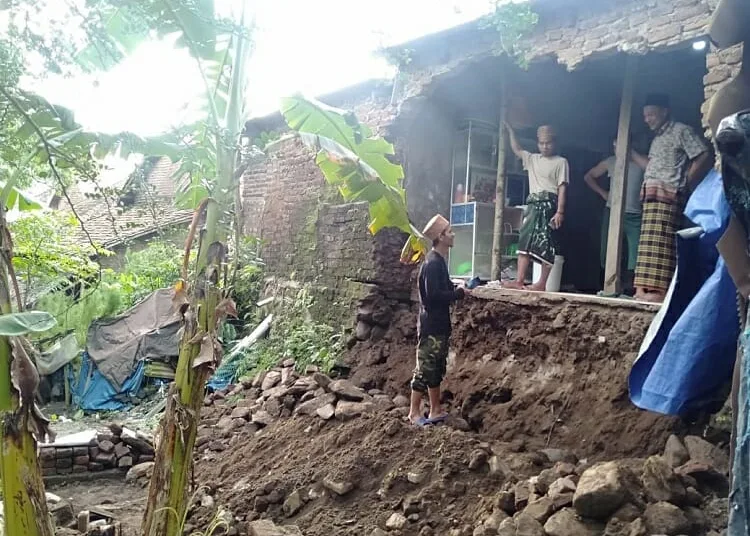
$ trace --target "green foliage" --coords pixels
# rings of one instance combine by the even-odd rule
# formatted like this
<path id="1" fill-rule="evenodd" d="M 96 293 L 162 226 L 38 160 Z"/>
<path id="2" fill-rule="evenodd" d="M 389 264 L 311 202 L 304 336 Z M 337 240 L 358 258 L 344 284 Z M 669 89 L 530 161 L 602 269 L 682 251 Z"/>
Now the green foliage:
<path id="1" fill-rule="evenodd" d="M 216 16 L 213 0 L 144 0 L 136 2 L 113 2 L 97 0 L 101 10 L 109 13 L 107 31 L 120 53 L 116 59 L 123 58 L 134 40 L 141 40 L 151 33 L 159 37 L 176 36 L 175 46 L 187 50 L 194 59 L 204 83 L 205 92 L 199 105 L 205 113 L 205 118 L 193 124 L 180 126 L 167 136 L 179 149 L 178 154 L 167 153 L 155 146 L 146 153 L 152 155 L 168 155 L 173 161 L 180 160 L 180 165 L 173 175 L 177 181 L 176 204 L 181 208 L 196 208 L 206 197 L 227 198 L 231 189 L 217 185 L 217 175 L 232 174 L 238 142 L 238 136 L 244 120 L 243 99 L 238 97 L 244 93 L 246 82 L 244 67 L 250 52 L 250 30 L 243 20 L 236 21 Z M 95 46 L 90 46 L 82 52 L 79 58 L 93 68 L 108 67 L 110 58 L 101 59 Z M 220 206 L 230 206 L 229 202 L 225 203 L 220 199 Z"/>
<path id="2" fill-rule="evenodd" d="M 77 302 L 70 291 L 73 286 L 66 286 L 67 292 L 63 290 L 46 294 L 37 301 L 37 309 L 51 313 L 57 320 L 57 326 L 51 331 L 52 335 L 74 332 L 80 345 L 85 345 L 88 330 L 92 322 L 98 319 L 115 316 L 130 308 L 156 290 L 172 286 L 179 278 L 182 254 L 181 249 L 171 244 L 160 241 L 153 241 L 143 250 L 126 252 L 122 269 L 118 271 L 107 269 L 102 271 L 102 280 L 88 287 L 84 285 L 80 292 L 81 299 Z"/>
<path id="3" fill-rule="evenodd" d="M 481 27 L 493 29 L 497 32 L 498 40 L 496 54 L 506 54 L 517 62 L 519 66 L 525 68 L 529 65 L 523 40 L 538 24 L 539 16 L 527 2 L 521 3 L 509 2 L 502 0 L 495 0 L 494 11 L 482 20 Z"/>
<path id="4" fill-rule="evenodd" d="M 73 332 L 80 346 L 85 346 L 88 330 L 92 322 L 98 319 L 114 316 L 123 310 L 125 306 L 123 291 L 119 285 L 103 281 L 95 287 L 90 289 L 84 289 L 80 300 L 76 302 L 71 296 L 67 296 L 64 292 L 59 292 L 47 294 L 40 298 L 36 305 L 38 309 L 48 312 L 56 318 L 58 324 L 49 332 L 48 336 L 61 335 Z"/>
<path id="5" fill-rule="evenodd" d="M 410 235 L 402 253 L 402 262 L 417 262 L 424 256 L 428 247 L 420 232 L 410 223 L 406 202 L 406 193 L 402 184 L 404 173 L 401 166 L 390 161 L 395 153 L 393 146 L 384 139 L 373 135 L 369 127 L 360 123 L 353 113 L 327 106 L 319 102 L 299 96 L 282 99 L 281 111 L 290 128 L 299 132 L 303 141 L 317 151 L 316 162 L 328 182 L 337 187 L 346 202 L 367 201 L 371 220 L 368 228 L 372 235 L 387 227 L 395 227 Z"/>
<path id="6" fill-rule="evenodd" d="M 342 332 L 328 325 L 316 321 L 311 317 L 310 310 L 313 304 L 313 299 L 308 290 L 303 288 L 293 297 L 284 297 L 283 302 L 274 318 L 269 336 L 259 341 L 249 349 L 239 363 L 238 376 L 247 376 L 263 370 L 267 370 L 288 358 L 295 359 L 297 370 L 304 371 L 308 365 L 315 365 L 325 372 L 329 372 L 339 359 L 344 349 L 344 340 Z"/>
<path id="7" fill-rule="evenodd" d="M 123 269 L 111 277 L 123 288 L 126 297 L 125 301 L 128 307 L 135 304 L 157 289 L 170 287 L 174 285 L 179 278 L 184 251 L 172 244 L 158 240 L 150 243 L 146 248 L 136 251 L 126 251 Z"/>
<path id="8" fill-rule="evenodd" d="M 24 300 L 53 284 L 70 279 L 77 280 L 89 280 L 99 273 L 99 265 L 90 258 L 95 253 L 105 257 L 111 253 L 103 249 L 95 250 L 90 246 L 83 246 L 75 239 L 78 231 L 78 223 L 74 216 L 58 212 L 48 213 L 37 212 L 20 217 L 9 225 L 14 241 L 14 250 L 13 265 L 17 275 L 25 288 Z"/>
<path id="9" fill-rule="evenodd" d="M 263 274 L 263 263 L 259 256 L 260 242 L 256 237 L 242 237 L 242 242 L 237 252 L 238 260 L 237 272 L 232 292 L 238 311 L 238 318 L 242 321 L 249 320 L 256 309 L 255 305 L 260 297 Z"/>

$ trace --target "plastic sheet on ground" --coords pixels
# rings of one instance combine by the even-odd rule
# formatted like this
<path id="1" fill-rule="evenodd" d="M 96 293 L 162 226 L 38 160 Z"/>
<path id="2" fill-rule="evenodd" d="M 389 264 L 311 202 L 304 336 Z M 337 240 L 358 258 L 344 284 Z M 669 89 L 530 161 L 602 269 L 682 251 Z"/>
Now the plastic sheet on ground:
<path id="1" fill-rule="evenodd" d="M 36 361 L 37 369 L 41 375 L 46 376 L 54 373 L 71 361 L 79 354 L 79 349 L 77 340 L 74 334 L 69 335 L 58 341 L 47 351 L 37 356 Z"/>
<path id="2" fill-rule="evenodd" d="M 725 198 L 720 174 L 712 170 L 691 196 L 684 215 L 703 231 L 691 236 L 677 236 L 677 268 L 663 306 L 655 317 L 641 346 L 639 355 L 632 368 L 629 379 L 630 399 L 640 408 L 671 415 L 686 415 L 703 409 L 716 410 L 724 401 L 722 389 L 731 379 L 735 359 L 739 322 L 736 307 L 736 288 L 715 245 L 728 225 L 730 210 Z"/>
<path id="3" fill-rule="evenodd" d="M 143 385 L 145 376 L 145 361 L 140 361 L 118 389 L 101 373 L 96 365 L 91 359 L 87 352 L 83 352 L 79 374 L 77 378 L 71 376 L 70 380 L 73 403 L 84 411 L 117 411 L 125 409 L 129 405 L 122 399 L 136 395 Z"/>
<path id="4" fill-rule="evenodd" d="M 174 293 L 172 289 L 159 289 L 118 317 L 94 322 L 89 329 L 87 341 L 87 349 L 98 370 L 116 387 L 120 387 L 132 373 L 137 364 L 147 359 L 158 360 L 176 357 L 179 352 L 179 342 L 180 314 L 173 308 L 172 299 Z"/>
<path id="5" fill-rule="evenodd" d="M 224 357 L 220 365 L 207 383 L 207 388 L 212 391 L 217 391 L 223 389 L 236 380 L 237 370 L 244 357 L 244 353 L 250 349 L 260 338 L 266 334 L 273 320 L 273 314 L 270 314 L 255 328 L 251 334 L 238 341 L 230 353 Z"/>

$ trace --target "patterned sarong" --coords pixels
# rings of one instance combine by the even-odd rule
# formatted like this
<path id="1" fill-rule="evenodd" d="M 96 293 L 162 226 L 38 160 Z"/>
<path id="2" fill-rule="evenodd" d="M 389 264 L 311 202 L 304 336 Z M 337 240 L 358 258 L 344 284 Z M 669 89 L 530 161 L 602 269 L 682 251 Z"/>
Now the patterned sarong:
<path id="1" fill-rule="evenodd" d="M 554 264 L 555 257 L 560 250 L 557 240 L 557 233 L 550 227 L 550 222 L 557 210 L 557 195 L 549 192 L 542 192 L 529 195 L 520 232 L 518 253 L 529 256 L 535 261 L 549 265 Z"/>
<path id="2" fill-rule="evenodd" d="M 669 288 L 674 272 L 676 264 L 676 233 L 679 229 L 682 216 L 682 205 L 658 200 L 644 200 L 643 205 L 642 226 L 635 275 L 634 286 L 651 290 L 665 291 Z"/>

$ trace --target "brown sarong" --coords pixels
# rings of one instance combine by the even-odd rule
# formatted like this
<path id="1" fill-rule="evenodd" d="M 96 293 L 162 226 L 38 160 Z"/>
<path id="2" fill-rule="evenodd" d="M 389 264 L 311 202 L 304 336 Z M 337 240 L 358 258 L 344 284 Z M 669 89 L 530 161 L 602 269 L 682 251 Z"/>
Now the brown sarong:
<path id="1" fill-rule="evenodd" d="M 682 205 L 655 200 L 647 200 L 643 202 L 642 226 L 639 244 L 634 286 L 654 291 L 666 291 L 670 285 L 676 265 L 676 233 L 679 229 L 682 216 Z"/>

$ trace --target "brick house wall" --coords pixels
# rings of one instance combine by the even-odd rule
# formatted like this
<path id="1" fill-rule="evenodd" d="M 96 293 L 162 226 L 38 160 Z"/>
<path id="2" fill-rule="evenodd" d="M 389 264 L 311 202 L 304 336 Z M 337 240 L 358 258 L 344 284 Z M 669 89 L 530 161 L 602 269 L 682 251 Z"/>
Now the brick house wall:
<path id="1" fill-rule="evenodd" d="M 263 242 L 261 254 L 269 276 L 266 293 L 282 296 L 299 288 L 300 283 L 307 283 L 316 299 L 316 316 L 334 324 L 351 325 L 355 308 L 364 299 L 395 302 L 410 300 L 412 270 L 399 264 L 399 255 L 405 236 L 394 230 L 384 230 L 374 237 L 368 232 L 369 213 L 366 203 L 343 204 L 338 192 L 328 185 L 314 162 L 314 154 L 296 137 L 290 136 L 270 145 L 264 159 L 258 161 L 244 174 L 242 186 L 244 233 L 259 237 Z"/>
<path id="2" fill-rule="evenodd" d="M 535 8 L 541 17 L 534 33 L 523 42 L 530 62 L 553 56 L 570 70 L 574 70 L 587 60 L 621 52 L 644 54 L 650 51 L 663 50 L 706 36 L 711 15 L 719 0 L 600 0 L 596 2 L 537 0 Z M 429 91 L 429 86 L 439 77 L 456 69 L 460 66 L 492 55 L 496 38 L 494 32 L 468 28 L 442 41 L 451 45 L 442 47 L 433 42 L 427 42 L 425 51 L 419 51 L 421 59 L 409 77 L 402 95 L 403 100 Z M 707 54 L 706 101 L 739 70 L 741 59 L 741 46 L 719 52 L 712 50 Z M 702 108 L 705 124 L 706 102 Z"/>
<path id="3" fill-rule="evenodd" d="M 403 238 L 396 233 L 381 233 L 373 238 L 366 232 L 367 209 L 365 205 L 341 205 L 336 192 L 330 190 L 313 161 L 313 156 L 298 140 L 291 138 L 275 143 L 264 159 L 246 172 L 242 185 L 245 232 L 260 237 L 265 243 L 262 254 L 277 291 L 304 281 L 312 283 L 327 305 L 319 312 L 329 319 L 350 324 L 357 304 L 369 300 L 407 300 L 415 274 L 397 263 Z M 395 144 L 398 160 L 405 166 L 410 216 L 420 226 L 435 212 L 446 213 L 450 192 L 440 190 L 447 181 L 435 180 L 436 174 L 450 172 L 450 126 L 437 120 L 430 94 L 439 78 L 494 54 L 495 34 L 469 26 L 419 40 L 415 59 L 404 77 L 394 108 L 385 97 L 375 98 L 370 94 L 350 96 L 346 102 L 334 104 L 354 110 L 358 118 Z M 642 54 L 655 50 L 664 50 L 704 36 L 717 0 L 600 0 L 592 3 L 581 0 L 537 0 L 536 5 L 541 23 L 525 43 L 532 61 L 552 57 L 572 71 L 589 59 L 624 52 Z M 707 73 L 704 80 L 706 101 L 739 70 L 741 48 L 719 52 L 710 51 L 706 56 Z"/>
<path id="4" fill-rule="evenodd" d="M 743 46 L 741 44 L 724 50 L 718 51 L 712 50 L 707 56 L 707 62 L 708 72 L 704 79 L 705 101 L 702 106 L 701 111 L 704 118 L 704 126 L 706 126 L 705 118 L 708 112 L 710 100 L 720 89 L 731 81 L 734 77 L 738 75 L 741 67 L 743 51 Z M 709 137 L 710 133 L 707 128 L 706 135 Z"/>

